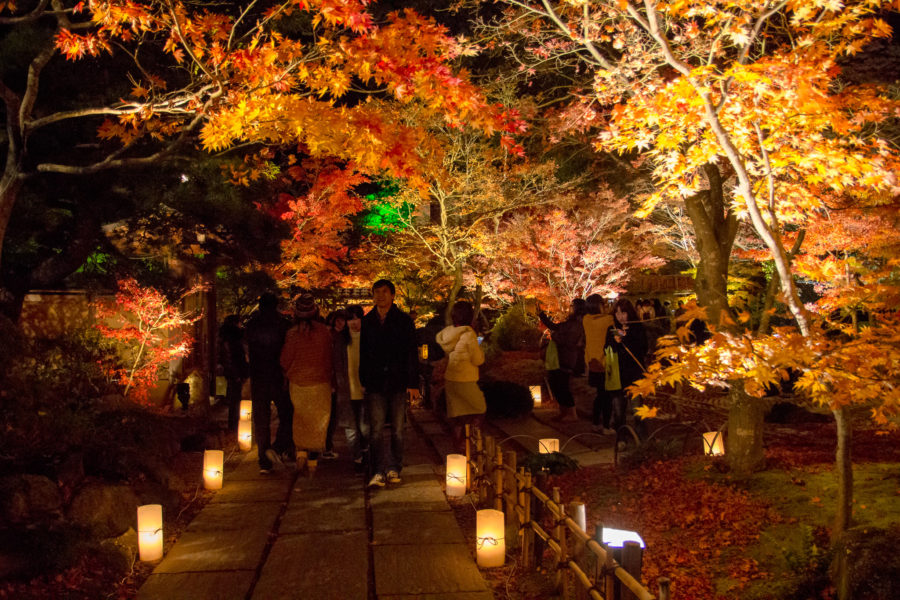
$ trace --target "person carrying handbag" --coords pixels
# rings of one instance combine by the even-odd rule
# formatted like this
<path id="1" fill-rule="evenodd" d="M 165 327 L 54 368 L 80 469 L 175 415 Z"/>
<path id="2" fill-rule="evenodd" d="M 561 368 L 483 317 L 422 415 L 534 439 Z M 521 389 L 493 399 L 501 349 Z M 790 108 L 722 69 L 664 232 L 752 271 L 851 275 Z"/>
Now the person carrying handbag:
<path id="1" fill-rule="evenodd" d="M 643 326 L 639 321 L 635 310 L 631 302 L 624 298 L 619 298 L 613 308 L 613 325 L 607 333 L 607 353 L 606 389 L 610 397 L 610 416 L 613 428 L 617 430 L 626 423 L 628 400 L 625 390 L 643 376 L 644 369 L 642 363 L 647 352 L 647 339 Z M 604 415 L 604 424 L 608 423 L 606 415 Z M 618 373 L 618 382 L 614 381 Z M 615 354 L 613 359 L 609 353 Z"/>

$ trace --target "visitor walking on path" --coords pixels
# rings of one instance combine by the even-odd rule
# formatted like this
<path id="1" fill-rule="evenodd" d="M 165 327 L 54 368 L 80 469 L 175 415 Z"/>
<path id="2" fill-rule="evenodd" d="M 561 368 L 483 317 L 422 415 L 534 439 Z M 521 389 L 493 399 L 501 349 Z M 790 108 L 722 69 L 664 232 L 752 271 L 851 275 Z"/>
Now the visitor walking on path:
<path id="1" fill-rule="evenodd" d="M 609 329 L 613 324 L 613 317 L 605 311 L 606 305 L 604 299 L 599 294 L 591 294 L 586 300 L 587 313 L 582 320 L 585 336 L 585 361 L 588 372 L 588 383 L 596 390 L 592 413 L 592 423 L 595 430 L 605 433 L 613 433 L 609 426 L 609 416 L 611 412 L 611 399 L 605 388 L 605 353 L 607 333 Z"/>
<path id="2" fill-rule="evenodd" d="M 400 483 L 403 457 L 403 430 L 405 422 L 408 396 L 414 399 L 419 398 L 415 328 L 412 319 L 394 304 L 395 286 L 390 280 L 382 279 L 374 283 L 372 289 L 374 308 L 368 312 L 362 320 L 359 376 L 365 392 L 366 404 L 370 425 L 370 456 L 373 473 L 369 485 L 383 487 L 386 483 Z M 391 427 L 389 452 L 385 452 L 382 429 L 389 420 Z"/>
<path id="3" fill-rule="evenodd" d="M 470 422 L 481 429 L 486 409 L 485 396 L 477 384 L 479 377 L 479 366 L 484 363 L 484 355 L 479 345 L 476 333 L 471 326 L 474 316 L 473 306 L 465 301 L 457 301 L 451 311 L 452 324 L 438 332 L 436 340 L 448 357 L 444 378 L 447 415 L 452 424 L 454 447 L 462 448 L 464 425 Z"/>
<path id="4" fill-rule="evenodd" d="M 639 320 L 634 307 L 628 299 L 619 298 L 613 306 L 614 322 L 607 335 L 606 344 L 615 356 L 615 362 L 618 368 L 617 386 L 606 385 L 611 397 L 613 426 L 617 429 L 626 423 L 628 400 L 625 389 L 643 376 L 643 361 L 647 351 L 647 340 L 643 325 Z M 608 422 L 604 414 L 604 423 Z M 609 369 L 606 377 L 610 376 Z"/>
<path id="5" fill-rule="evenodd" d="M 350 405 L 353 417 L 353 421 L 350 427 L 345 430 L 353 461 L 358 468 L 362 468 L 369 454 L 369 428 L 368 417 L 365 409 L 364 392 L 359 375 L 361 326 L 364 313 L 363 308 L 358 305 L 351 305 L 346 308 L 347 318 L 347 325 L 345 332 L 349 395 Z"/>
<path id="6" fill-rule="evenodd" d="M 326 320 L 332 335 L 332 360 L 334 376 L 330 419 L 327 433 L 325 451 L 322 455 L 323 460 L 337 458 L 338 454 L 333 449 L 333 437 L 336 430 L 341 427 L 349 443 L 352 447 L 351 437 L 355 435 L 354 430 L 350 428 L 354 421 L 350 400 L 350 389 L 347 346 L 349 341 L 349 333 L 347 325 L 347 314 L 344 310 L 340 309 L 331 313 Z"/>
<path id="7" fill-rule="evenodd" d="M 329 329 L 317 320 L 318 310 L 312 295 L 305 293 L 295 303 L 296 325 L 288 331 L 280 359 L 280 364 L 289 382 L 290 397 L 294 408 L 293 427 L 293 436 L 297 451 L 297 470 L 308 467 L 310 477 L 314 474 L 319 453 L 324 451 L 327 431 L 331 410 L 331 398 L 333 377 L 332 362 L 332 338 Z"/>
<path id="8" fill-rule="evenodd" d="M 581 374 L 583 370 L 583 355 L 585 343 L 585 336 L 582 320 L 585 310 L 585 300 L 577 298 L 572 300 L 568 317 L 560 323 L 555 323 L 541 310 L 538 314 L 541 321 L 551 332 L 552 347 L 548 347 L 548 354 L 552 353 L 555 346 L 556 364 L 546 364 L 548 385 L 559 406 L 560 413 L 556 418 L 561 421 L 578 421 L 574 398 L 570 388 L 570 380 L 573 374 Z"/>
<path id="9" fill-rule="evenodd" d="M 275 294 L 268 292 L 259 297 L 258 308 L 248 319 L 245 330 L 248 352 L 253 421 L 258 449 L 259 472 L 269 472 L 275 463 L 294 460 L 294 446 L 292 436 L 293 409 L 279 362 L 286 335 L 291 326 L 290 320 L 278 311 L 278 300 Z M 276 407 L 278 422 L 274 444 L 271 440 L 271 406 L 273 402 Z"/>
<path id="10" fill-rule="evenodd" d="M 226 404 L 228 408 L 228 427 L 229 431 L 237 432 L 239 417 L 239 407 L 241 399 L 243 383 L 246 379 L 248 374 L 248 368 L 244 345 L 244 333 L 240 325 L 238 315 L 228 315 L 220 328 L 218 338 L 218 363 L 226 380 Z"/>

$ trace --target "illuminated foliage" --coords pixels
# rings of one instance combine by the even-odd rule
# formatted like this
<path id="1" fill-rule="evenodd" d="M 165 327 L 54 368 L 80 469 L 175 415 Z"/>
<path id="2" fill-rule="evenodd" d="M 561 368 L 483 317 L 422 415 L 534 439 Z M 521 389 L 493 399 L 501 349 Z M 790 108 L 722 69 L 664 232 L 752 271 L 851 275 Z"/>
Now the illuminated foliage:
<path id="1" fill-rule="evenodd" d="M 119 288 L 113 301 L 98 301 L 93 304 L 98 322 L 96 327 L 103 337 L 115 342 L 123 350 L 125 366 L 112 368 L 110 375 L 123 387 L 123 393 L 142 403 L 149 403 L 150 393 L 158 382 L 160 369 L 167 368 L 170 361 L 187 356 L 194 340 L 184 331 L 186 326 L 199 319 L 201 315 L 192 315 L 182 312 L 177 305 L 186 296 L 202 291 L 202 287 L 196 286 L 183 294 L 173 303 L 156 289 L 142 286 L 134 279 L 119 280 Z"/>

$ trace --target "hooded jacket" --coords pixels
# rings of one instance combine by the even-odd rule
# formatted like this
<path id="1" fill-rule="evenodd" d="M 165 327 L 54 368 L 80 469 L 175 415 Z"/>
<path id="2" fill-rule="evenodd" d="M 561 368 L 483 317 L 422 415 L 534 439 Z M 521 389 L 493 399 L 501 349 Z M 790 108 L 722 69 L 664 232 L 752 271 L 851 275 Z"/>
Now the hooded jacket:
<path id="1" fill-rule="evenodd" d="M 445 380 L 461 382 L 478 381 L 479 375 L 478 366 L 484 363 L 484 355 L 478 343 L 476 333 L 470 326 L 448 326 L 439 332 L 436 337 L 437 342 L 448 356 L 448 362 L 445 374 Z"/>

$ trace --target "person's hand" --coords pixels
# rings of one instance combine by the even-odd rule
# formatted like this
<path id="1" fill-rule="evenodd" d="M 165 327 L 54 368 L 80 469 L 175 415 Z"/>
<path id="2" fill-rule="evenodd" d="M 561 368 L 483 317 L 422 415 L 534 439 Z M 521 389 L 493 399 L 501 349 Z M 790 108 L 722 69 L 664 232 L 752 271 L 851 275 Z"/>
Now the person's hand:
<path id="1" fill-rule="evenodd" d="M 417 388 L 408 388 L 408 394 L 411 401 L 413 401 L 421 399 L 421 393 L 419 389 Z"/>

